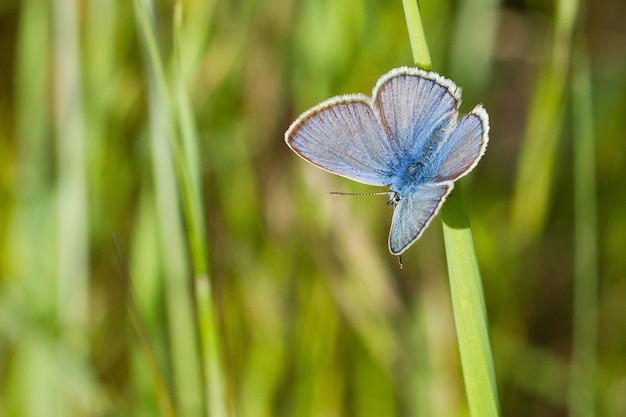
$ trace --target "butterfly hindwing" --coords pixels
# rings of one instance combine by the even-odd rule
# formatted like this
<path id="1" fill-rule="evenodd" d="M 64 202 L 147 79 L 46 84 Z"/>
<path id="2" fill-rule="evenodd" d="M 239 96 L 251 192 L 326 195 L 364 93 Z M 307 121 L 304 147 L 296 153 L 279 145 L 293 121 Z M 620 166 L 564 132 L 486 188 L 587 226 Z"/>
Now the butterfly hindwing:
<path id="1" fill-rule="evenodd" d="M 489 123 L 488 116 L 483 107 L 479 105 L 471 112 L 462 118 L 456 127 L 440 148 L 432 162 L 433 181 L 439 182 L 444 181 L 454 181 L 470 172 L 476 165 L 484 153 L 488 142 Z"/>
<path id="2" fill-rule="evenodd" d="M 449 183 L 433 184 L 429 184 L 418 186 L 414 191 L 400 199 L 394 210 L 389 238 L 389 249 L 392 254 L 399 255 L 410 246 L 413 242 L 419 238 L 432 219 L 438 212 L 446 197 L 454 187 L 450 181 Z"/>

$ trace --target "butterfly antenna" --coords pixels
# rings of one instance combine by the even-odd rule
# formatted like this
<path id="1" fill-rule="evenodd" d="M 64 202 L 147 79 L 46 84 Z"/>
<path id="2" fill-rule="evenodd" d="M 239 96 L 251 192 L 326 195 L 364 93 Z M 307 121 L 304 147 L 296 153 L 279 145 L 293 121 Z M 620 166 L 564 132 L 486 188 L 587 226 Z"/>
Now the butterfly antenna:
<path id="1" fill-rule="evenodd" d="M 335 192 L 330 192 L 331 195 L 352 196 L 374 196 L 385 195 L 389 195 L 389 194 L 388 190 L 387 192 L 366 193 L 355 193 Z"/>

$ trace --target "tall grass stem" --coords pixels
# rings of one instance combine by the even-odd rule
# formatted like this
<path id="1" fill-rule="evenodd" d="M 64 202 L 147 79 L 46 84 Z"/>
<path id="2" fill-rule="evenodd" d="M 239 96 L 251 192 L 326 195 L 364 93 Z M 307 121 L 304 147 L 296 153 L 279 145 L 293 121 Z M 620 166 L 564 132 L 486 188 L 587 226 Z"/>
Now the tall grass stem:
<path id="1" fill-rule="evenodd" d="M 193 267 L 195 292 L 199 330 L 200 345 L 204 377 L 207 388 L 204 396 L 206 409 L 211 417 L 227 416 L 227 404 L 219 329 L 209 271 L 208 244 L 206 237 L 203 200 L 200 177 L 198 134 L 184 77 L 182 65 L 184 52 L 182 38 L 183 7 L 179 1 L 175 8 L 174 31 L 176 106 L 177 110 L 177 119 L 182 139 L 182 153 L 178 166 L 181 179 L 189 242 Z"/>
<path id="2" fill-rule="evenodd" d="M 181 173 L 178 162 L 180 157 L 180 147 L 177 140 L 175 106 L 168 85 L 153 19 L 153 4 L 148 0 L 135 0 L 134 5 L 135 14 L 143 43 L 147 69 L 150 118 L 150 132 L 158 223 L 161 237 L 161 251 L 165 277 L 165 284 L 169 337 L 172 354 L 172 362 L 174 378 L 174 386 L 177 410 L 180 415 L 201 417 L 206 415 L 201 360 L 198 348 L 198 331 L 190 285 L 188 258 L 188 249 L 185 244 L 185 235 L 179 197 L 179 184 L 183 182 L 177 175 Z"/>
<path id="3" fill-rule="evenodd" d="M 444 238 L 455 322 L 465 385 L 471 417 L 498 417 L 500 413 L 495 372 L 488 330 L 488 323 L 481 278 L 476 256 L 470 224 L 463 202 L 460 183 L 457 183 L 454 190 L 442 208 Z"/>
<path id="4" fill-rule="evenodd" d="M 574 280 L 572 370 L 569 397 L 569 409 L 571 417 L 592 417 L 596 415 L 594 405 L 594 378 L 596 363 L 597 333 L 598 258 L 596 223 L 595 158 L 592 96 L 589 63 L 582 46 L 576 51 L 574 65 L 572 71 L 572 84 L 573 136 L 575 238 L 574 257 L 575 261 Z"/>
<path id="5" fill-rule="evenodd" d="M 88 260 L 89 246 L 88 233 L 87 172 L 87 153 L 85 117 L 84 112 L 80 49 L 78 26 L 77 3 L 72 1 L 54 2 L 53 10 L 54 22 L 54 38 L 57 54 L 55 73 L 55 115 L 57 144 L 58 198 L 58 287 L 57 291 L 59 318 L 64 328 L 68 330 L 69 343 L 86 354 L 87 350 L 86 330 L 88 323 Z"/>
<path id="6" fill-rule="evenodd" d="M 428 46 L 426 39 L 421 17 L 418 1 L 416 0 L 403 0 L 403 4 L 412 51 L 415 63 L 420 68 L 426 70 L 432 70 L 432 63 Z"/>
<path id="7" fill-rule="evenodd" d="M 560 0 L 556 6 L 555 27 L 551 59 L 541 72 L 532 100 L 523 143 L 521 148 L 512 207 L 511 232 L 511 241 L 514 246 L 523 248 L 538 238 L 543 231 L 549 209 L 559 139 L 562 130 L 570 57 L 573 32 L 578 9 L 578 0 Z"/>
<path id="8" fill-rule="evenodd" d="M 442 208 L 444 238 L 456 329 L 470 413 L 471 417 L 497 417 L 500 413 L 493 359 L 489 340 L 487 316 L 479 270 L 469 220 L 463 202 L 460 184 L 459 183 Z M 432 67 L 417 5 L 414 1 L 404 0 L 405 10 L 412 45 L 420 45 L 419 49 L 413 46 L 415 62 L 418 66 L 424 68 Z M 420 49 L 426 48 L 426 54 Z M 417 12 L 417 17 L 411 16 Z"/>

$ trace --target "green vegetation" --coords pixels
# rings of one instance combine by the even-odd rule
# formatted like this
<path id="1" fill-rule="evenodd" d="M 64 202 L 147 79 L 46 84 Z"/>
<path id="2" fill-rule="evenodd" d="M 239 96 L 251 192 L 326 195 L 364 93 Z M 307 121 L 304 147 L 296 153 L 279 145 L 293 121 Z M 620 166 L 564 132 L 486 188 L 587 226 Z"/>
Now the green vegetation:
<path id="1" fill-rule="evenodd" d="M 626 149 L 622 121 L 626 110 L 625 3 L 600 0 L 588 8 L 572 0 L 497 3 L 493 0 L 420 2 L 418 13 L 414 2 L 312 0 L 215 2 L 209 1 L 20 0 L 0 2 L 0 211 L 0 416 L 290 416 L 467 416 L 492 401 L 504 416 L 623 416 L 626 367 Z M 391 214 L 384 197 L 336 197 L 328 191 L 360 192 L 379 191 L 320 171 L 299 160 L 284 144 L 283 132 L 298 114 L 332 95 L 370 91 L 381 74 L 401 65 L 430 66 L 430 56 L 435 70 L 463 86 L 463 113 L 482 101 L 491 118 L 490 144 L 483 159 L 445 206 L 429 230 L 403 257 L 403 270 L 385 246 Z M 463 320 L 480 328 L 481 334 L 467 333 Z M 467 357 L 467 338 L 481 344 Z"/>

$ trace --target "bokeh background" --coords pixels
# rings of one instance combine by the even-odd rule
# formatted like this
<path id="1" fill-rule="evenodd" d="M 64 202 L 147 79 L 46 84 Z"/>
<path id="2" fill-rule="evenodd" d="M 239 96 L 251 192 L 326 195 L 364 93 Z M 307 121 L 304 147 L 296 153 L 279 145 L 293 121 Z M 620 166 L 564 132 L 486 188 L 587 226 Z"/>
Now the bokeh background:
<path id="1" fill-rule="evenodd" d="M 0 11 L 0 416 L 204 416 L 211 407 L 207 386 L 207 334 L 219 347 L 226 416 L 467 416 L 468 412 L 451 309 L 440 218 L 403 257 L 403 270 L 385 245 L 392 212 L 384 197 L 336 197 L 328 191 L 361 192 L 380 191 L 324 173 L 296 157 L 284 144 L 283 133 L 299 113 L 333 95 L 357 92 L 369 93 L 380 75 L 397 66 L 413 64 L 401 0 L 224 1 L 1 0 Z M 491 117 L 490 145 L 480 165 L 462 183 L 484 284 L 502 416 L 626 416 L 626 144 L 626 3 L 619 0 L 577 1 L 436 0 L 419 2 L 435 70 L 463 87 L 463 113 L 482 101 Z"/>

